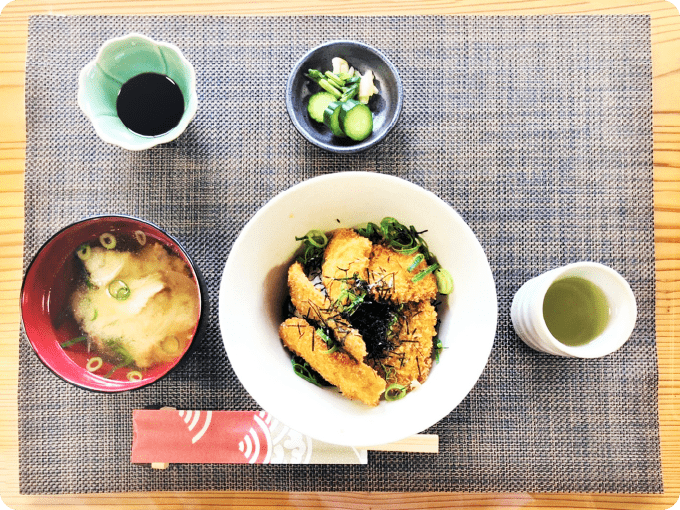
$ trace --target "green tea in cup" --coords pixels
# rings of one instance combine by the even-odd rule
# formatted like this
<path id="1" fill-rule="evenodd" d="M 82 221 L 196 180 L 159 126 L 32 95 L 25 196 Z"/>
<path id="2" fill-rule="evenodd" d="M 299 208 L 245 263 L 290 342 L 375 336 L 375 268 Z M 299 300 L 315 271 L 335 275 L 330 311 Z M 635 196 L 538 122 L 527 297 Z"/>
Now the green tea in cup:
<path id="1" fill-rule="evenodd" d="M 511 316 L 513 327 L 520 338 L 528 347 L 546 353 L 565 357 L 598 358 L 612 353 L 621 347 L 632 334 L 637 318 L 637 306 L 634 294 L 628 282 L 615 270 L 598 262 L 582 261 L 561 266 L 543 273 L 525 282 L 515 294 L 511 308 Z"/>
<path id="2" fill-rule="evenodd" d="M 546 292 L 543 303 L 543 318 L 551 334 L 560 342 L 568 346 L 577 346 L 584 345 L 596 338 L 605 330 L 610 318 L 610 306 L 604 292 L 597 285 L 586 279 L 576 276 L 570 276 L 556 280 L 552 283 Z"/>

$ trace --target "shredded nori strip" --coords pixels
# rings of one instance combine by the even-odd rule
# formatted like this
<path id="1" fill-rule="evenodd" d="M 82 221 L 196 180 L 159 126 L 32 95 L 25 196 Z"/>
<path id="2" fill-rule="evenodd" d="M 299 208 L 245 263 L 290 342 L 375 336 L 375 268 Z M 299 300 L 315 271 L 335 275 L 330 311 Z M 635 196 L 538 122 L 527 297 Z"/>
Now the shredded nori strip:
<path id="1" fill-rule="evenodd" d="M 389 339 L 390 330 L 397 317 L 397 307 L 391 304 L 378 302 L 368 296 L 362 304 L 355 309 L 351 317 L 351 325 L 358 330 L 362 337 L 366 345 L 368 356 L 371 359 L 377 360 L 385 358 L 389 352 L 393 350 L 395 346 Z"/>

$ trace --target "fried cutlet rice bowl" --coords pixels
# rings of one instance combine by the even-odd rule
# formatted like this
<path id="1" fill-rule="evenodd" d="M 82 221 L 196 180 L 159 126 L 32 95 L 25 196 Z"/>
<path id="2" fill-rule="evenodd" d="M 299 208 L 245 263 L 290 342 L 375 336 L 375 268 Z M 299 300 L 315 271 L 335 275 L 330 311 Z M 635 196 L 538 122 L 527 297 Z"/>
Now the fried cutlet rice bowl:
<path id="1" fill-rule="evenodd" d="M 495 336 L 497 316 L 497 298 L 492 273 L 483 249 L 472 231 L 453 208 L 434 194 L 400 178 L 369 172 L 344 172 L 314 178 L 296 185 L 273 198 L 246 224 L 231 248 L 222 278 L 219 295 L 219 323 L 227 355 L 237 377 L 259 406 L 293 429 L 327 443 L 352 446 L 370 446 L 396 441 L 425 430 L 449 414 L 465 397 L 476 383 L 488 360 Z M 454 290 L 448 296 L 438 295 L 438 336 L 444 347 L 438 362 L 433 362 L 428 379 L 403 399 L 372 406 L 345 397 L 334 387 L 320 388 L 298 377 L 293 371 L 290 351 L 284 348 L 278 329 L 286 317 L 288 297 L 288 271 L 301 244 L 295 239 L 312 230 L 330 232 L 337 229 L 360 227 L 389 216 L 426 233 L 421 234 L 437 260 L 453 276 Z"/>

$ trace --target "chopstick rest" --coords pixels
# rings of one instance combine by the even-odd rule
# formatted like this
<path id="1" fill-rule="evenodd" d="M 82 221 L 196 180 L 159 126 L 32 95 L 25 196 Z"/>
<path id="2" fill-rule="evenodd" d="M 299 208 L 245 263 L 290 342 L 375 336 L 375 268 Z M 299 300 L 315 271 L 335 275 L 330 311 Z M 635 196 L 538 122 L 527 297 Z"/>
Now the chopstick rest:
<path id="1" fill-rule="evenodd" d="M 133 441 L 131 459 L 132 463 L 151 463 L 153 468 L 164 469 L 171 463 L 282 464 L 368 464 L 367 450 L 372 448 L 362 448 L 334 445 L 315 440 L 286 426 L 264 411 L 187 411 L 164 408 L 159 410 L 133 410 Z M 419 435 L 394 444 L 393 450 L 389 445 L 382 445 L 374 449 L 392 451 L 419 451 L 438 453 L 438 436 Z"/>

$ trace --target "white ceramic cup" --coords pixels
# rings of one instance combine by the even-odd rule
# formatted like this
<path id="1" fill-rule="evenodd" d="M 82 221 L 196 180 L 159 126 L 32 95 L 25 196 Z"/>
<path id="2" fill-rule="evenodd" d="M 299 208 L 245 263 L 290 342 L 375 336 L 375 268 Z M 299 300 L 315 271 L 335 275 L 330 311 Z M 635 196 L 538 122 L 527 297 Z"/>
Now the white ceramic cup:
<path id="1" fill-rule="evenodd" d="M 548 271 L 528 281 L 518 290 L 513 299 L 511 310 L 511 316 L 514 329 L 523 341 L 531 348 L 551 354 L 569 357 L 595 358 L 607 355 L 619 349 L 629 338 L 634 328 L 637 316 L 637 307 L 635 297 L 627 281 L 616 271 L 604 265 L 593 262 L 578 262 Z M 591 281 L 603 291 L 608 301 L 610 312 L 609 320 L 603 332 L 591 341 L 583 345 L 569 346 L 560 342 L 550 333 L 543 316 L 543 303 L 547 291 L 553 282 L 568 277 L 578 277 Z"/>

